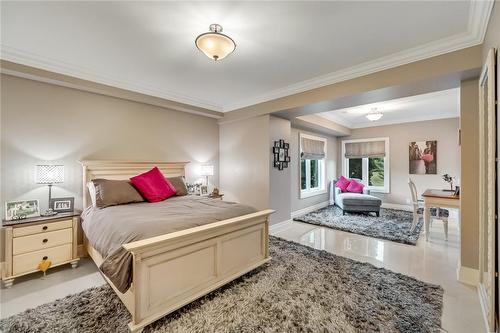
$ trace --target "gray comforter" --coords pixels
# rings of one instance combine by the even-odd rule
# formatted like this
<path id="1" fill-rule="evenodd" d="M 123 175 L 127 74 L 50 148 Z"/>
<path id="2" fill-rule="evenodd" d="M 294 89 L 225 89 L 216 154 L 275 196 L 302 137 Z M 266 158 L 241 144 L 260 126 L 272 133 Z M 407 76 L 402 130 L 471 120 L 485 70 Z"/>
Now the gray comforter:
<path id="1" fill-rule="evenodd" d="M 108 207 L 103 209 L 92 207 L 87 208 L 82 214 L 83 221 L 82 226 L 86 236 L 90 243 L 101 255 L 104 259 L 100 269 L 122 293 L 127 291 L 132 281 L 132 255 L 123 248 L 123 244 L 215 222 L 255 212 L 254 208 L 245 205 L 197 196 L 181 196 L 172 198 L 156 203 L 138 203 Z"/>

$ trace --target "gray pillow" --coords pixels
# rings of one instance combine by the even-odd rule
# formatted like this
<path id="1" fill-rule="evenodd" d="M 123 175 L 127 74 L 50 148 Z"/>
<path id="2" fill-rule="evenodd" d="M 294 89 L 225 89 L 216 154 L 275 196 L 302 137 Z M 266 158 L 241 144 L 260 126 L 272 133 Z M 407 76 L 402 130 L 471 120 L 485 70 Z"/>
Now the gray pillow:
<path id="1" fill-rule="evenodd" d="M 171 177 L 167 178 L 177 191 L 176 194 L 178 196 L 183 196 L 188 194 L 188 190 L 185 183 L 184 178 L 185 177 L 179 176 L 177 177 Z"/>
<path id="2" fill-rule="evenodd" d="M 103 208 L 111 206 L 132 203 L 143 202 L 144 199 L 128 180 L 117 180 L 97 179 L 92 180 L 95 188 L 96 207 Z"/>

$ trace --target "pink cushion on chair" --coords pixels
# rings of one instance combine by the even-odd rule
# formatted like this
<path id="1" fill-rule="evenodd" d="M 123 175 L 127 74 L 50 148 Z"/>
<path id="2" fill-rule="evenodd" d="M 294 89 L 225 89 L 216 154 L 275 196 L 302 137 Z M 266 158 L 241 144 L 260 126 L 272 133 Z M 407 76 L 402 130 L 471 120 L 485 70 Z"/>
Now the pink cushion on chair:
<path id="1" fill-rule="evenodd" d="M 346 190 L 347 192 L 354 193 L 363 193 L 364 185 L 360 183 L 353 179 L 349 184 Z"/>
<path id="2" fill-rule="evenodd" d="M 347 190 L 347 188 L 351 182 L 352 181 L 348 179 L 343 176 L 340 176 L 340 177 L 337 181 L 335 186 L 341 189 L 342 192 L 346 192 Z"/>
<path id="3" fill-rule="evenodd" d="M 131 183 L 135 186 L 140 193 L 150 202 L 157 202 L 162 201 L 176 194 L 176 190 L 174 186 L 166 179 L 158 168 L 154 166 L 154 168 L 146 172 L 134 177 L 130 178 Z"/>

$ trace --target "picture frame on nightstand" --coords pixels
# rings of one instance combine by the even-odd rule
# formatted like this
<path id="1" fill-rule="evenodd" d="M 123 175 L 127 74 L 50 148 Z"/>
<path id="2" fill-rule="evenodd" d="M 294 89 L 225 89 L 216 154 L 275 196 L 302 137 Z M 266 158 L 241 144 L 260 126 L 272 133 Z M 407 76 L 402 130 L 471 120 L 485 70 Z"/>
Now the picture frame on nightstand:
<path id="1" fill-rule="evenodd" d="M 74 197 L 67 197 L 63 198 L 51 198 L 50 202 L 49 204 L 53 211 L 60 213 L 65 212 L 72 212 L 74 209 Z"/>
<path id="2" fill-rule="evenodd" d="M 39 200 L 20 200 L 18 201 L 13 201 L 5 202 L 5 220 L 9 221 L 36 217 L 40 216 L 40 211 Z"/>

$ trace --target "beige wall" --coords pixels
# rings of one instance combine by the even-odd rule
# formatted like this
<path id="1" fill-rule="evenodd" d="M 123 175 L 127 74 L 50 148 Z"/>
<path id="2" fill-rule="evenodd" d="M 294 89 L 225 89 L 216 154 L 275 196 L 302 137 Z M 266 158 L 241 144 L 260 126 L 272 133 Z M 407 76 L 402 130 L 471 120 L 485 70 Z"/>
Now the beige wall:
<path id="1" fill-rule="evenodd" d="M 291 217 L 291 200 L 290 202 L 291 184 L 290 180 L 291 174 L 291 166 L 282 170 L 273 167 L 273 162 L 274 158 L 271 154 L 269 166 L 270 168 L 270 208 L 275 210 L 276 212 L 271 215 L 271 224 L 277 223 L 289 220 Z M 285 142 L 290 143 L 291 131 L 291 122 L 288 120 L 272 116 L 270 117 L 269 140 L 268 149 L 270 153 L 275 140 L 276 141 L 283 139 Z M 289 150 L 289 154 L 292 159 L 296 157 L 291 155 Z"/>
<path id="2" fill-rule="evenodd" d="M 478 203 L 479 192 L 478 183 L 479 175 L 478 171 L 479 165 L 478 161 L 479 157 L 479 124 L 478 120 L 479 98 L 478 80 L 463 81 L 461 85 L 460 102 L 461 108 L 460 112 L 461 116 L 460 120 L 462 141 L 461 146 L 461 168 L 463 176 L 461 182 L 461 207 L 460 211 L 461 229 L 461 265 L 470 268 L 478 269 L 479 259 L 479 222 L 478 218 L 479 210 L 479 201 Z"/>
<path id="3" fill-rule="evenodd" d="M 290 166 L 291 176 L 291 208 L 292 212 L 312 206 L 329 200 L 329 193 L 322 194 L 307 198 L 300 199 L 300 166 L 299 147 L 300 143 L 299 132 L 326 138 L 327 142 L 326 173 L 327 171 L 327 187 L 329 191 L 328 185 L 332 180 L 336 178 L 337 173 L 338 139 L 335 137 L 327 136 L 323 134 L 319 134 L 309 131 L 292 128 L 291 134 L 290 149 L 291 162 Z"/>
<path id="4" fill-rule="evenodd" d="M 216 176 L 212 177 L 212 182 L 218 184 L 218 125 L 215 119 L 194 115 L 121 99 L 6 75 L 1 75 L 1 182 L 2 200 L 33 199 L 40 199 L 42 210 L 47 207 L 47 186 L 34 184 L 34 166 L 40 162 L 61 163 L 65 165 L 65 182 L 53 188 L 53 197 L 75 196 L 75 207 L 82 208 L 82 175 L 81 168 L 77 161 L 81 159 L 115 159 L 181 161 L 190 161 L 187 171 L 188 180 L 198 179 L 197 168 L 201 163 L 213 163 L 216 167 Z"/>
<path id="5" fill-rule="evenodd" d="M 373 195 L 380 197 L 384 203 L 407 205 L 410 196 L 407 182 L 409 177 L 413 178 L 420 195 L 426 188 L 447 188 L 448 184 L 443 181 L 441 176 L 446 173 L 460 178 L 460 148 L 458 144 L 459 118 L 453 118 L 392 125 L 365 128 L 352 130 L 352 136 L 344 137 L 339 140 L 339 148 L 342 140 L 384 137 L 389 137 L 390 143 L 390 193 L 386 194 L 378 193 L 373 193 Z M 424 141 L 427 140 L 437 140 L 437 175 L 409 175 L 408 144 L 412 141 Z M 342 171 L 339 153 L 339 175 Z"/>
<path id="6" fill-rule="evenodd" d="M 267 114 L 266 116 L 257 117 L 243 121 L 238 121 L 220 125 L 219 129 L 220 147 L 220 186 L 222 191 L 225 195 L 224 199 L 230 201 L 235 201 L 250 205 L 258 209 L 264 209 L 269 208 L 269 185 L 270 161 L 269 128 L 270 118 Z"/>

